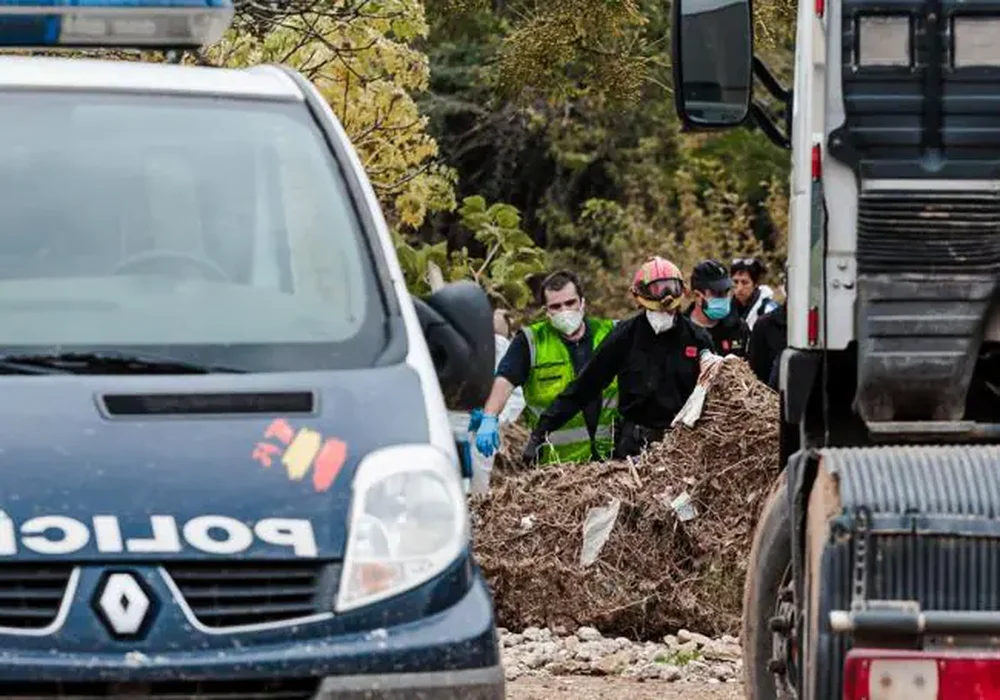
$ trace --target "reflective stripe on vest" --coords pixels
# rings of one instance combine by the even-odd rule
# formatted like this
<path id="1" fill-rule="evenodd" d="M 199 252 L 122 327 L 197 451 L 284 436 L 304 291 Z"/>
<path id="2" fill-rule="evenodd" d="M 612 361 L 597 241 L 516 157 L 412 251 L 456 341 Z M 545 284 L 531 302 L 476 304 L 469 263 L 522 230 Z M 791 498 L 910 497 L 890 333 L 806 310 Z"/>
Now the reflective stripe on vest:
<path id="1" fill-rule="evenodd" d="M 589 442 L 590 437 L 586 427 L 581 428 L 559 429 L 548 434 L 548 442 L 554 445 L 566 445 L 585 441 Z M 595 440 L 613 440 L 613 427 L 610 425 L 599 425 L 595 434 Z"/>

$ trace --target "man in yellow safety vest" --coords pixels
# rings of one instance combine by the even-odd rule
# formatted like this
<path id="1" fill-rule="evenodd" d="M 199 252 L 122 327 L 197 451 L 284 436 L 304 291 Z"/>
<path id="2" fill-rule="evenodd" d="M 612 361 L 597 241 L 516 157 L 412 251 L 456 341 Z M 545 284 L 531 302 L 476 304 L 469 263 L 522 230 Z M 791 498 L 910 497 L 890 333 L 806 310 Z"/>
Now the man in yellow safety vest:
<path id="1" fill-rule="evenodd" d="M 522 386 L 526 406 L 523 416 L 527 425 L 533 430 L 544 411 L 576 377 L 614 326 L 614 321 L 586 316 L 584 299 L 579 279 L 571 272 L 559 271 L 551 274 L 542 283 L 542 294 L 547 317 L 522 329 L 516 334 L 498 367 L 493 388 L 482 411 L 474 412 L 470 426 L 476 433 L 476 447 L 482 454 L 489 456 L 499 447 L 498 416 L 515 387 Z M 614 446 L 614 427 L 617 414 L 617 382 L 612 382 L 602 393 L 573 416 L 559 430 L 549 433 L 547 442 L 540 447 L 538 463 L 579 462 L 609 458 Z"/>

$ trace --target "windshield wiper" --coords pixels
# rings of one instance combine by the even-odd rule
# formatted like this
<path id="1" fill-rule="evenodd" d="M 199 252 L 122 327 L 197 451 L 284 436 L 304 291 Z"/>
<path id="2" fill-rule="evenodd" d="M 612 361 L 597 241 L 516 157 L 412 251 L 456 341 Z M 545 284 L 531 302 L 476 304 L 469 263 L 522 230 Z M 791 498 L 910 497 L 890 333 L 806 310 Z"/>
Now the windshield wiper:
<path id="1" fill-rule="evenodd" d="M 0 372 L 12 372 L 22 374 L 102 374 L 200 374 L 223 373 L 243 373 L 245 371 L 233 368 L 195 363 L 177 359 L 152 355 L 121 353 L 111 351 L 38 354 L 0 354 Z"/>

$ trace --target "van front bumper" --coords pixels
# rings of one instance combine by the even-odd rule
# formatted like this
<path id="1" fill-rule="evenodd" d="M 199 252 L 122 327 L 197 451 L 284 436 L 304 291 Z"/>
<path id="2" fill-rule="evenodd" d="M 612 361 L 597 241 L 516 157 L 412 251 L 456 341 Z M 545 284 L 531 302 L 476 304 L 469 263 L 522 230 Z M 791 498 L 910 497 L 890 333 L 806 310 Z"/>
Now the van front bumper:
<path id="1" fill-rule="evenodd" d="M 470 585 L 453 605 L 429 616 L 378 629 L 349 633 L 313 634 L 295 640 L 291 631 L 275 630 L 268 643 L 241 646 L 223 637 L 214 639 L 214 648 L 207 648 L 189 628 L 187 634 L 172 637 L 173 642 L 109 643 L 100 651 L 83 650 L 71 637 L 61 644 L 57 637 L 0 637 L 6 649 L 0 661 L 0 697 L 61 698 L 142 697 L 148 699 L 186 697 L 219 700 L 244 700 L 248 697 L 312 700 L 503 700 L 505 685 L 490 593 L 478 570 L 472 570 Z M 84 604 L 71 608 L 64 631 L 82 634 L 93 615 Z M 88 572 L 81 576 L 81 598 L 89 601 L 98 572 Z M 159 613 L 178 625 L 184 621 L 169 619 L 179 613 L 166 605 Z"/>
<path id="2" fill-rule="evenodd" d="M 497 665 L 488 668 L 418 673 L 407 673 L 383 676 L 373 676 L 361 675 L 325 678 L 314 700 L 503 700 L 505 692 L 504 675 L 501 667 Z"/>

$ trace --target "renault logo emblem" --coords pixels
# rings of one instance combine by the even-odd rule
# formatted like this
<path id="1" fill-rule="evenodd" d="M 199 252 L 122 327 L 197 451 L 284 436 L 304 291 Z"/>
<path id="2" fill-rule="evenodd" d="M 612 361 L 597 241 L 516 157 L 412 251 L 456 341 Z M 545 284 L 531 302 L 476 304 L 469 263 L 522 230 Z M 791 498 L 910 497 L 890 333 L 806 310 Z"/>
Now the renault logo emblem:
<path id="1" fill-rule="evenodd" d="M 139 577 L 131 573 L 123 572 L 107 573 L 95 592 L 94 607 L 100 618 L 109 631 L 116 637 L 136 637 L 143 633 L 155 614 L 154 600 Z"/>

